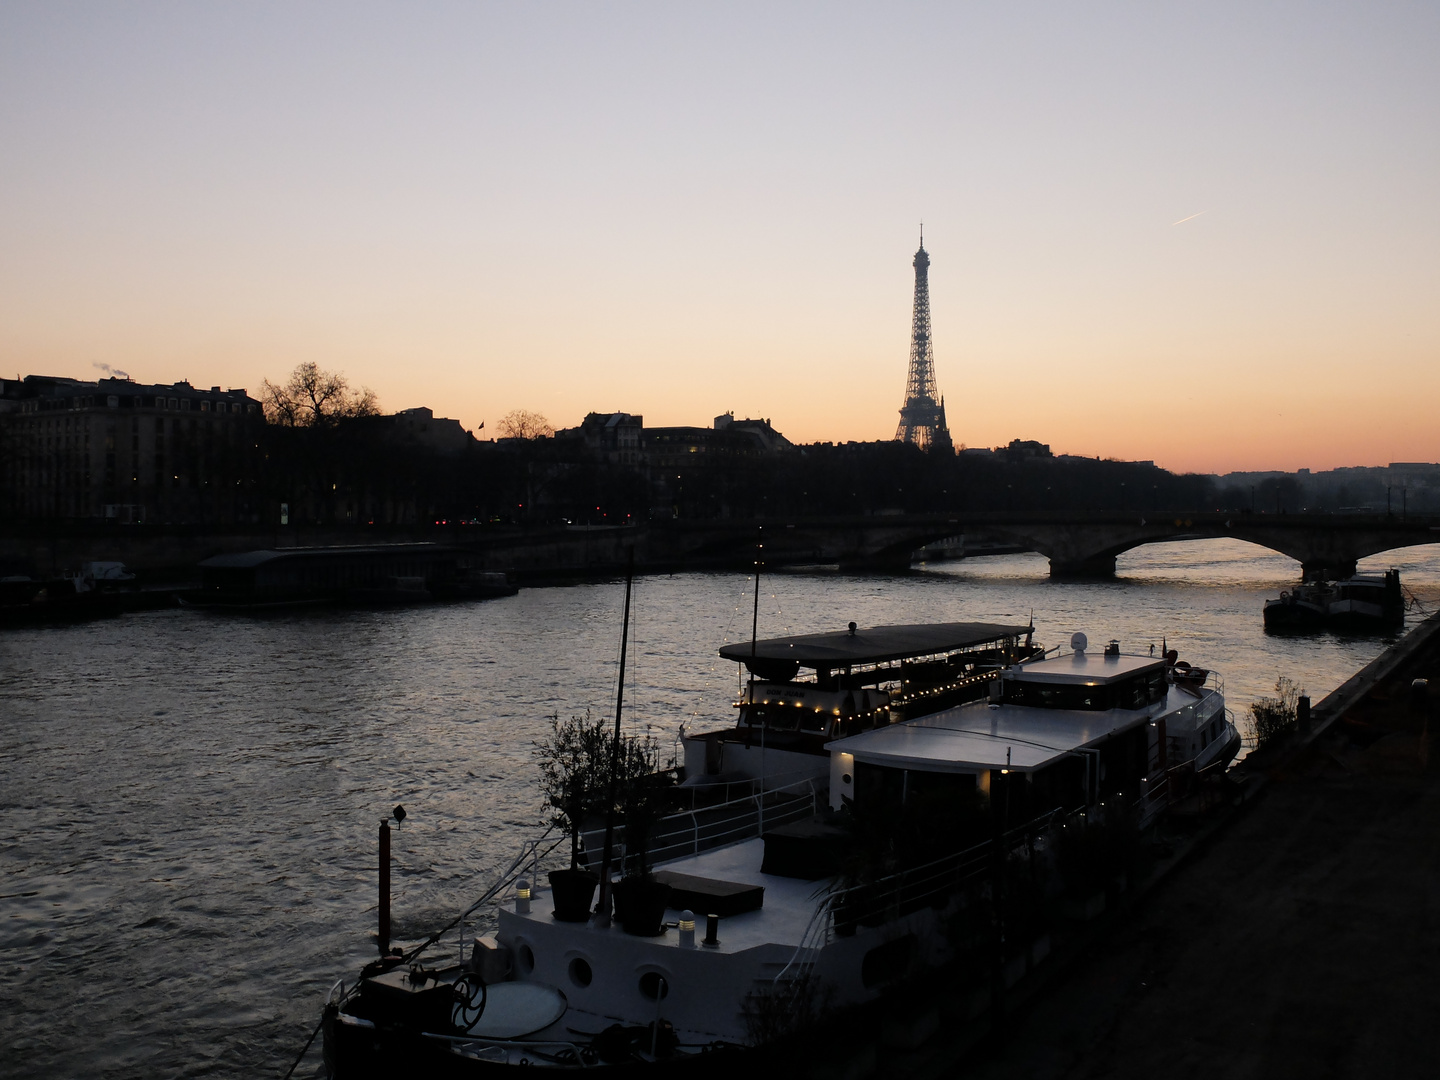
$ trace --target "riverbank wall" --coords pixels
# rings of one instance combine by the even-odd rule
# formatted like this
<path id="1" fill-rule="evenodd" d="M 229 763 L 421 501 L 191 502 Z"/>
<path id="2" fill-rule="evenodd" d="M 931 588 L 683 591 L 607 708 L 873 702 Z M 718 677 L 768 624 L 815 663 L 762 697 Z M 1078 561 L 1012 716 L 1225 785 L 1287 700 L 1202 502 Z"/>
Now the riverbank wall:
<path id="1" fill-rule="evenodd" d="M 733 529 L 715 531 L 697 523 L 650 526 L 568 526 L 527 528 L 518 526 L 441 523 L 423 526 L 278 526 L 274 528 L 220 531 L 191 526 L 81 525 L 6 531 L 0 538 L 0 565 L 44 577 L 57 576 L 90 561 L 120 561 L 146 582 L 184 581 L 198 576 L 198 563 L 215 555 L 303 547 L 374 545 L 425 542 L 461 547 L 471 552 L 477 569 L 505 572 L 521 580 L 623 573 L 633 549 L 637 568 L 651 572 L 745 564 L 754 559 L 754 536 L 735 542 Z"/>

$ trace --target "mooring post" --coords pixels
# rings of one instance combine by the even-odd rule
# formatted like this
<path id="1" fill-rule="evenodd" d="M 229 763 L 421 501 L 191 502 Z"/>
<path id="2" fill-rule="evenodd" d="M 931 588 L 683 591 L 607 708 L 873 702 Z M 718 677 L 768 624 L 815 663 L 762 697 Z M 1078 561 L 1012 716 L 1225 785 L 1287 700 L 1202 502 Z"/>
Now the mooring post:
<path id="1" fill-rule="evenodd" d="M 1307 695 L 1300 695 L 1297 700 L 1296 716 L 1298 729 L 1301 735 L 1309 734 L 1311 724 L 1311 698 Z"/>
<path id="2" fill-rule="evenodd" d="M 380 823 L 379 830 L 378 939 L 379 950 L 382 956 L 388 954 L 390 942 L 390 830 L 387 818 Z"/>

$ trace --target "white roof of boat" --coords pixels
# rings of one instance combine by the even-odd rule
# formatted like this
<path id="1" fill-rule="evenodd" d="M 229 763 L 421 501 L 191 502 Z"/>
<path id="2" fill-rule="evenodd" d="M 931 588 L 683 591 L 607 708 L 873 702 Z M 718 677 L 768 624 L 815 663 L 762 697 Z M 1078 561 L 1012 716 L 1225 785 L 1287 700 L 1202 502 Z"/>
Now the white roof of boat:
<path id="1" fill-rule="evenodd" d="M 932 772 L 971 772 L 1008 767 L 1017 771 L 1034 771 L 1066 754 L 1142 723 L 1164 711 L 1164 705 L 1145 709 L 1095 711 L 1047 709 L 1010 705 L 991 707 L 985 702 L 972 702 L 917 719 L 877 729 L 828 743 L 827 750 L 852 754 L 860 762 Z"/>
<path id="2" fill-rule="evenodd" d="M 1073 653 L 1024 663 L 1011 668 L 1005 673 L 1006 677 L 1028 682 L 1067 683 L 1089 685 L 1103 685 L 1147 669 L 1163 667 L 1164 658 L 1128 655 L 1108 655 L 1087 651 Z"/>

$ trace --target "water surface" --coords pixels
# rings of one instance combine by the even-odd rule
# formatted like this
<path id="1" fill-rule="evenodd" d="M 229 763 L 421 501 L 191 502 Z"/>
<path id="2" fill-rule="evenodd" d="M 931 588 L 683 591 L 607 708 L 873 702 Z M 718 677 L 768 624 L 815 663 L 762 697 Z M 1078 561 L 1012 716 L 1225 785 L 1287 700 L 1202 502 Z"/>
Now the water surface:
<path id="1" fill-rule="evenodd" d="M 534 590 L 487 603 L 367 612 L 317 612 L 261 617 L 182 610 L 144 613 L 82 626 L 11 631 L 0 636 L 0 1029 L 0 1075 L 101 1077 L 283 1074 L 314 1025 L 325 990 L 370 958 L 375 910 L 375 827 L 396 802 L 410 811 L 394 842 L 396 935 L 420 935 L 462 909 L 541 817 L 531 753 L 551 714 L 613 711 L 623 583 L 610 581 Z M 935 564 L 903 577 L 790 572 L 762 577 L 761 636 L 897 622 L 1034 619 L 1039 642 L 1062 645 L 1075 631 L 1140 652 L 1166 641 L 1186 659 L 1221 671 L 1237 718 L 1283 674 L 1319 699 L 1383 649 L 1384 637 L 1268 637 L 1261 628 L 1261 603 L 1294 582 L 1294 562 L 1234 540 L 1149 545 L 1122 556 L 1116 581 L 1052 583 L 1038 555 Z M 679 727 L 728 722 L 737 669 L 715 656 L 721 644 L 749 638 L 753 582 L 741 575 L 688 574 L 637 581 L 626 721 L 671 742 Z M 1366 570 L 1394 566 L 1431 612 L 1440 604 L 1440 548 L 1429 546 L 1366 560 Z M 318 1053 L 297 1074 L 314 1074 Z"/>

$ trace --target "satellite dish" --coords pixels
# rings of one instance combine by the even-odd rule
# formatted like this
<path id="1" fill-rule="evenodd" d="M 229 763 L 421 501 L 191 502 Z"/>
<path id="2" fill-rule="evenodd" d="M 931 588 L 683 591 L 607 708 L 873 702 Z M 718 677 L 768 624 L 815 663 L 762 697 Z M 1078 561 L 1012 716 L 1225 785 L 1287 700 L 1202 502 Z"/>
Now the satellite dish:
<path id="1" fill-rule="evenodd" d="M 1072 637 L 1070 643 L 1072 650 L 1078 653 L 1083 653 L 1086 649 L 1088 645 L 1088 637 L 1082 632 L 1076 632 Z"/>

